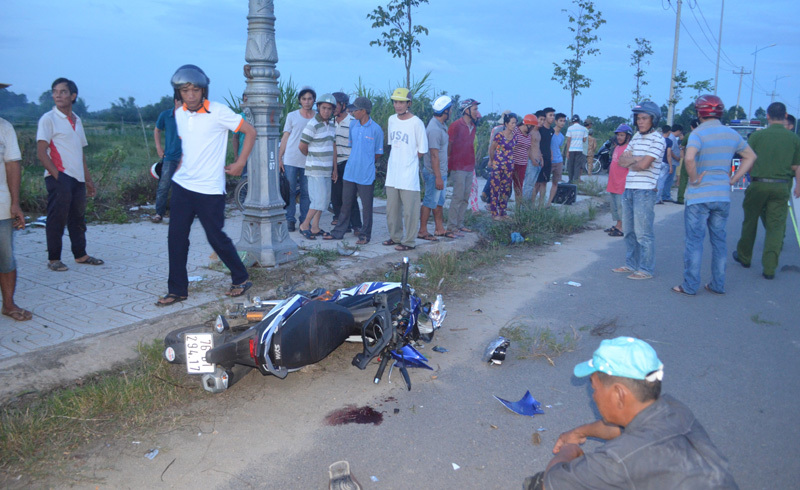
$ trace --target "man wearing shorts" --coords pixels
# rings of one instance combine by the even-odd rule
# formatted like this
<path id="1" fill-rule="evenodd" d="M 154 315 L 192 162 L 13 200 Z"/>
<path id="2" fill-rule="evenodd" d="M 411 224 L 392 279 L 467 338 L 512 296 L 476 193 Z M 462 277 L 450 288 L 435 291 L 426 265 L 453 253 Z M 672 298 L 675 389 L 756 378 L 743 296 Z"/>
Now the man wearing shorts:
<path id="1" fill-rule="evenodd" d="M 306 156 L 305 173 L 308 183 L 310 202 L 309 210 L 304 221 L 299 226 L 300 233 L 307 239 L 313 240 L 317 236 L 325 237 L 330 235 L 319 227 L 319 222 L 323 211 L 327 210 L 330 201 L 331 191 L 331 182 L 338 180 L 337 155 L 335 141 L 335 128 L 331 120 L 336 104 L 335 98 L 330 94 L 325 94 L 317 100 L 317 114 L 308 122 L 301 135 L 299 146 L 299 151 Z"/>
<path id="2" fill-rule="evenodd" d="M 443 208 L 447 186 L 448 152 L 449 137 L 446 123 L 450 116 L 452 100 L 449 96 L 443 95 L 436 99 L 433 104 L 434 114 L 426 129 L 429 151 L 423 156 L 423 168 L 422 173 L 425 184 L 425 194 L 420 213 L 420 227 L 417 237 L 424 240 L 433 241 L 438 241 L 437 237 L 456 238 L 454 234 L 445 230 L 443 220 Z M 427 223 L 431 212 L 433 212 L 435 224 L 434 236 L 427 231 Z"/>
<path id="3" fill-rule="evenodd" d="M 20 162 L 21 154 L 13 126 L 5 120 L 0 117 L 0 155 L 6 169 L 0 173 L 0 290 L 2 294 L 2 314 L 11 318 L 16 321 L 26 321 L 32 319 L 32 313 L 16 305 L 14 301 L 14 295 L 17 275 L 13 249 L 13 229 L 25 229 L 25 219 L 19 204 L 19 193 L 21 174 Z M 0 89 L 6 88 L 8 84 L 0 84 Z"/>

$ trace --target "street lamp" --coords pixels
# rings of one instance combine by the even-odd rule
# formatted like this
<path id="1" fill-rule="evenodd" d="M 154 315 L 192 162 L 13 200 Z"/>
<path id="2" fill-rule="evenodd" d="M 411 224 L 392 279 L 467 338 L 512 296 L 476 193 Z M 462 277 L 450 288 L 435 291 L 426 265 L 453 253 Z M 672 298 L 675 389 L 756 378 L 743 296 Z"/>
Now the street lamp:
<path id="1" fill-rule="evenodd" d="M 749 110 L 748 112 L 751 119 L 753 116 L 752 108 L 753 96 L 754 88 L 756 83 L 755 78 L 756 69 L 757 53 L 762 50 L 772 47 L 776 46 L 776 42 L 772 44 L 761 48 L 756 47 L 756 50 L 750 54 L 754 55 L 754 65 L 752 75 L 751 95 L 750 100 Z"/>
<path id="2" fill-rule="evenodd" d="M 262 266 L 276 266 L 299 258 L 298 247 L 289 236 L 285 218 L 284 203 L 279 190 L 278 150 L 280 135 L 279 123 L 282 111 L 278 98 L 279 90 L 277 81 L 279 74 L 276 65 L 278 58 L 275 40 L 275 21 L 273 0 L 249 0 L 248 31 L 245 59 L 249 63 L 245 66 L 246 88 L 244 93 L 247 97 L 246 109 L 252 116 L 258 134 L 248 162 L 248 191 L 244 206 L 244 214 L 240 240 L 237 244 L 237 250 L 247 252 L 246 264 L 254 262 Z"/>

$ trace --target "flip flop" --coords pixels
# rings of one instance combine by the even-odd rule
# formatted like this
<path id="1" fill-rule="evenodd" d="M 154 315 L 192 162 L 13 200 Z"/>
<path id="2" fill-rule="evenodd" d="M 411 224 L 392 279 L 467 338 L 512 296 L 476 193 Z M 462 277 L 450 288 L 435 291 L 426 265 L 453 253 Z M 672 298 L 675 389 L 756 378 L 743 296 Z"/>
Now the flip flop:
<path id="1" fill-rule="evenodd" d="M 400 251 L 409 251 L 415 249 L 415 247 L 400 244 L 395 247 L 395 250 Z"/>
<path id="2" fill-rule="evenodd" d="M 356 242 L 357 245 L 365 245 L 369 243 L 371 241 L 365 237 L 360 237 Z"/>
<path id="3" fill-rule="evenodd" d="M 723 295 L 726 293 L 717 291 L 711 288 L 710 283 L 704 286 L 704 289 L 709 292 L 716 295 Z"/>
<path id="4" fill-rule="evenodd" d="M 323 236 L 327 234 L 328 232 L 320 228 L 321 229 L 317 232 L 312 232 L 312 235 L 315 236 Z"/>
<path id="5" fill-rule="evenodd" d="M 474 231 L 470 229 L 465 227 L 461 227 L 459 230 L 459 231 L 467 233 L 471 233 Z"/>
<path id="6" fill-rule="evenodd" d="M 423 240 L 432 241 L 438 241 L 438 239 L 432 235 L 428 233 L 428 234 L 423 235 L 419 235 L 416 237 Z M 439 236 L 441 235 L 436 235 Z"/>
<path id="7" fill-rule="evenodd" d="M 6 311 L 7 310 L 2 310 L 2 314 L 11 318 L 16 321 L 27 321 L 32 319 L 32 314 L 30 311 L 20 308 L 15 309 Z"/>
<path id="8" fill-rule="evenodd" d="M 389 239 L 383 242 L 382 241 L 382 245 L 387 246 L 397 245 L 398 244 L 391 239 Z"/>
<path id="9" fill-rule="evenodd" d="M 158 299 L 158 301 L 154 304 L 159 307 L 168 306 L 185 300 L 189 298 L 186 296 L 180 296 L 173 293 L 170 293 Z"/>
<path id="10" fill-rule="evenodd" d="M 60 261 L 57 261 L 53 262 L 49 262 L 46 266 L 52 271 L 62 272 L 68 270 L 68 267 Z"/>
<path id="11" fill-rule="evenodd" d="M 636 272 L 634 269 L 627 266 L 624 266 L 613 269 L 612 268 L 612 272 L 619 273 L 632 273 Z"/>
<path id="12" fill-rule="evenodd" d="M 604 232 L 609 233 L 616 229 L 615 225 L 612 225 L 612 226 L 604 230 Z"/>
<path id="13" fill-rule="evenodd" d="M 237 285 L 231 285 L 229 289 L 225 294 L 230 297 L 238 297 L 244 295 L 254 284 L 250 281 L 245 281 L 247 282 Z"/>
<path id="14" fill-rule="evenodd" d="M 642 271 L 638 271 L 626 277 L 629 279 L 636 280 L 644 280 L 653 278 L 654 277 L 650 274 Z"/>
<path id="15" fill-rule="evenodd" d="M 448 231 L 444 232 L 446 233 L 436 233 L 435 235 L 436 237 L 440 237 L 454 239 L 460 236 L 462 237 L 465 235 L 456 234 L 452 232 Z"/>
<path id="16" fill-rule="evenodd" d="M 684 295 L 689 296 L 694 296 L 694 294 L 686 292 L 683 288 L 682 285 L 678 285 L 671 288 L 671 291 L 675 293 Z"/>
<path id="17" fill-rule="evenodd" d="M 616 228 L 613 228 L 613 230 L 609 232 L 608 233 L 609 236 L 616 237 L 623 237 L 624 235 L 624 233 L 620 230 Z"/>
<path id="18" fill-rule="evenodd" d="M 311 240 L 315 240 L 316 238 L 314 234 L 312 233 L 310 229 L 306 230 L 299 229 L 299 231 L 306 239 Z"/>
<path id="19" fill-rule="evenodd" d="M 96 266 L 105 264 L 104 263 L 104 261 L 91 256 L 87 256 L 87 258 L 83 261 L 76 261 L 78 260 L 74 261 L 79 264 L 91 265 Z"/>

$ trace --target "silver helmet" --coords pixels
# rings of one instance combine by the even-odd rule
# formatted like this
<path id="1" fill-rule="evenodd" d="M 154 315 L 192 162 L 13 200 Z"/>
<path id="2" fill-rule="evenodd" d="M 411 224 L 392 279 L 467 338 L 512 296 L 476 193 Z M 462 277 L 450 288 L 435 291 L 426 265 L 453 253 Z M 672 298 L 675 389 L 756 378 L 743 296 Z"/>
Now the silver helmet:
<path id="1" fill-rule="evenodd" d="M 210 82 L 209 78 L 197 65 L 186 64 L 177 69 L 171 79 L 171 84 L 175 90 L 180 90 L 180 88 L 186 84 L 191 84 L 200 88 L 207 90 Z"/>

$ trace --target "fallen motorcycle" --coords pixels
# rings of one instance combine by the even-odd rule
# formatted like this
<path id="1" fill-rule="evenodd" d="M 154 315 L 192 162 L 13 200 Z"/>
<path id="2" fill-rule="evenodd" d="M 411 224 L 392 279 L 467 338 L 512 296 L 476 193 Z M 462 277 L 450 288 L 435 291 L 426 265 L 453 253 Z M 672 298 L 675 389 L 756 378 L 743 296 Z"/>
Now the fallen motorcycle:
<path id="1" fill-rule="evenodd" d="M 262 374 L 285 378 L 288 373 L 322 360 L 348 340 L 360 341 L 363 347 L 351 363 L 363 371 L 376 358 L 381 359 L 373 382 L 379 383 L 389 362 L 399 369 L 410 391 L 411 383 L 407 368 L 416 367 L 431 369 L 425 357 L 412 345 L 419 341 L 429 342 L 446 317 L 446 311 L 440 294 L 433 304 L 424 304 L 408 283 L 409 261 L 404 257 L 401 283 L 369 282 L 331 292 L 321 288 L 308 292 L 297 292 L 284 300 L 263 302 L 262 306 L 273 306 L 257 324 L 232 327 L 227 319 L 220 315 L 213 327 L 197 325 L 174 330 L 165 337 L 164 359 L 173 364 L 185 364 L 188 373 L 201 375 L 203 389 L 217 394 L 232 386 L 251 370 L 256 368 Z"/>

